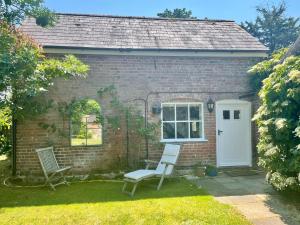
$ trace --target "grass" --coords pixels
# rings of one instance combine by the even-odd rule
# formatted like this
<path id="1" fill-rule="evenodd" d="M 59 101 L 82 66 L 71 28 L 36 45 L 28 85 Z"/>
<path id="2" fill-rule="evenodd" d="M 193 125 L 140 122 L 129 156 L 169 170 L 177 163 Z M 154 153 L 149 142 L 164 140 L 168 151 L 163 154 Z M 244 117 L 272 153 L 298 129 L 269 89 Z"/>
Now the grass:
<path id="1" fill-rule="evenodd" d="M 79 146 L 86 145 L 86 139 L 74 138 L 71 139 L 72 146 Z M 100 139 L 93 139 L 89 138 L 91 139 L 87 139 L 87 144 L 90 145 L 100 145 L 102 144 L 102 140 Z"/>
<path id="2" fill-rule="evenodd" d="M 8 188 L 0 185 L 0 220 L 2 225 L 31 224 L 31 225 L 40 224 L 81 224 L 85 225 L 100 224 L 116 224 L 121 225 L 132 224 L 136 225 L 143 224 L 185 224 L 189 225 L 196 224 L 220 224 L 224 225 L 229 224 L 251 224 L 234 209 L 229 206 L 218 203 L 209 195 L 201 189 L 199 189 L 185 180 L 181 179 L 167 179 L 160 191 L 156 191 L 154 185 L 157 185 L 157 180 L 150 180 L 143 183 L 139 186 L 135 196 L 132 198 L 121 193 L 122 183 L 113 181 L 94 181 L 82 183 L 74 183 L 69 186 L 61 186 L 54 192 L 45 187 L 43 188 Z"/>

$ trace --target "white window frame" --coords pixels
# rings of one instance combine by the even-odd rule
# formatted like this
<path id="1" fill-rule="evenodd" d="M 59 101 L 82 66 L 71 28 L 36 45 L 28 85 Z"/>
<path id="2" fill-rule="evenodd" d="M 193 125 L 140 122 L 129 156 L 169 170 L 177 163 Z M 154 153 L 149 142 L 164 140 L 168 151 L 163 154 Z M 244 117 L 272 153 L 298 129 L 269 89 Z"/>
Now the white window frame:
<path id="1" fill-rule="evenodd" d="M 165 103 L 161 103 L 161 142 L 195 142 L 208 141 L 205 139 L 204 126 L 204 110 L 203 103 L 201 102 L 169 102 Z M 202 138 L 180 138 L 178 140 L 177 135 L 177 126 L 176 113 L 176 109 L 177 105 L 187 105 L 188 107 L 188 120 L 180 121 L 177 122 L 188 122 L 188 127 L 189 137 L 190 137 L 190 122 L 192 122 L 190 119 L 190 109 L 189 111 L 190 105 L 200 105 L 201 107 L 201 120 L 197 120 L 197 122 L 201 121 L 202 127 L 201 125 L 202 133 Z M 175 138 L 173 139 L 164 139 L 163 136 L 163 123 L 165 122 L 174 122 L 175 124 Z M 163 121 L 163 107 L 168 105 L 176 107 L 174 108 L 175 112 L 174 117 L 175 115 L 174 121 Z"/>

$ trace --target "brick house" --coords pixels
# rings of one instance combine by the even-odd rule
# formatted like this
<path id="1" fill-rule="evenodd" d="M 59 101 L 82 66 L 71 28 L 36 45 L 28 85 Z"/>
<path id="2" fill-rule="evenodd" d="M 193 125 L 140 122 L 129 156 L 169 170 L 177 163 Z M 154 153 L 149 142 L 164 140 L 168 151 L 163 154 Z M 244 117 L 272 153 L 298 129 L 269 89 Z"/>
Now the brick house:
<path id="1" fill-rule="evenodd" d="M 161 123 L 159 138 L 162 143 L 174 142 L 183 144 L 178 166 L 184 168 L 189 168 L 200 161 L 221 166 L 251 166 L 253 162 L 254 137 L 251 122 L 251 117 L 253 110 L 253 98 L 248 82 L 247 70 L 253 65 L 266 56 L 267 48 L 232 21 L 220 20 L 170 19 L 73 14 L 58 14 L 59 19 L 56 25 L 50 28 L 37 27 L 33 19 L 27 19 L 21 29 L 41 44 L 50 58 L 66 54 L 73 54 L 90 66 L 89 76 L 85 79 L 64 81 L 58 79 L 48 95 L 56 102 L 70 102 L 74 99 L 88 98 L 98 102 L 104 115 L 111 113 L 105 110 L 108 103 L 99 98 L 97 91 L 112 84 L 116 87 L 120 98 L 124 103 L 139 99 L 144 101 L 135 101 L 135 105 L 140 108 L 147 121 Z M 124 157 L 135 158 L 137 153 L 131 152 L 123 131 L 113 137 L 109 126 L 99 127 L 102 138 L 99 142 L 89 142 L 97 132 L 97 126 L 91 125 L 95 129 L 89 137 L 83 135 L 78 143 L 72 140 L 78 137 L 79 127 L 75 133 L 70 117 L 63 120 L 56 111 L 51 111 L 46 115 L 33 121 L 25 121 L 17 126 L 17 170 L 24 173 L 28 172 L 37 173 L 41 171 L 38 160 L 34 150 L 39 147 L 53 145 L 60 165 L 72 166 L 75 173 L 84 173 L 95 170 L 108 170 L 121 162 Z M 138 159 L 146 158 L 155 159 L 160 157 L 162 149 L 148 145 L 140 148 Z M 40 127 L 39 122 L 54 122 L 58 128 L 70 133 L 70 136 L 62 137 L 55 133 L 50 133 Z M 84 127 L 88 130 L 89 124 L 96 121 L 90 117 Z M 208 107 L 209 102 L 213 108 Z"/>

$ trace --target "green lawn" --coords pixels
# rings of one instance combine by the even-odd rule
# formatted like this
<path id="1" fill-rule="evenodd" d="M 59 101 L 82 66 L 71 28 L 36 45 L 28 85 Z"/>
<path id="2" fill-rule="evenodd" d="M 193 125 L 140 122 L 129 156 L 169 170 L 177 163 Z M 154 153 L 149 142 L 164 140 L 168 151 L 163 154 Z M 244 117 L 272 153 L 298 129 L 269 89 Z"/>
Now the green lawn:
<path id="1" fill-rule="evenodd" d="M 8 188 L 0 185 L 0 225 L 29 224 L 83 224 L 87 225 L 100 224 L 116 224 L 120 225 L 131 224 L 135 225 L 144 224 L 172 224 L 170 225 L 183 224 L 189 225 L 196 224 L 211 224 L 215 225 L 220 224 L 250 224 L 235 209 L 217 202 L 209 195 L 183 179 L 168 179 L 164 184 L 160 192 L 156 191 L 153 185 L 157 185 L 157 180 L 152 180 L 144 182 L 138 189 L 134 198 L 132 198 L 120 192 L 123 183 L 110 181 L 94 181 L 82 183 L 75 183 L 70 186 L 61 186 L 54 192 L 46 188 Z"/>
<path id="2" fill-rule="evenodd" d="M 86 139 L 72 138 L 71 141 L 72 146 L 79 146 L 86 145 Z M 90 145 L 100 145 L 102 144 L 102 140 L 100 139 L 93 139 L 91 138 L 87 140 L 87 144 Z"/>

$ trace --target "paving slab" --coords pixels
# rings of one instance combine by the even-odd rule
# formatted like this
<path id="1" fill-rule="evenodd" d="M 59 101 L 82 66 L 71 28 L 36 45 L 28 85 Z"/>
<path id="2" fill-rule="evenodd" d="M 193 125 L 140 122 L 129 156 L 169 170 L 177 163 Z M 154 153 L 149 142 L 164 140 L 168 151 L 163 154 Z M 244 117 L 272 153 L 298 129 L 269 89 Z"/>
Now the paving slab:
<path id="1" fill-rule="evenodd" d="M 222 203 L 231 205 L 238 209 L 249 221 L 256 225 L 281 225 L 285 224 L 296 225 L 300 225 L 300 213 L 297 208 L 280 200 L 278 193 L 265 181 L 264 174 L 257 174 L 246 176 L 229 176 L 230 173 L 222 174 L 221 172 L 220 176 L 214 177 L 208 177 L 200 178 L 196 181 L 199 186 L 205 189 L 214 196 L 216 200 Z"/>

